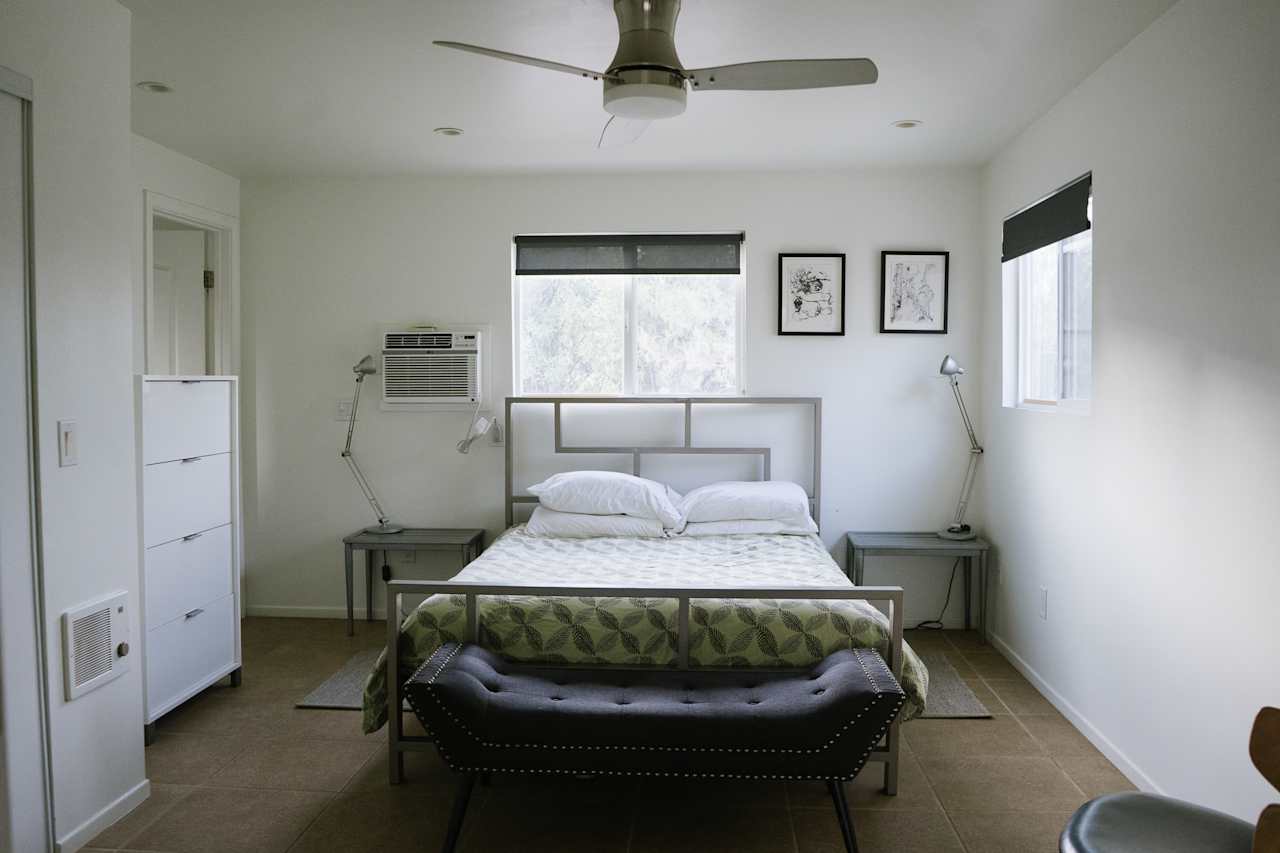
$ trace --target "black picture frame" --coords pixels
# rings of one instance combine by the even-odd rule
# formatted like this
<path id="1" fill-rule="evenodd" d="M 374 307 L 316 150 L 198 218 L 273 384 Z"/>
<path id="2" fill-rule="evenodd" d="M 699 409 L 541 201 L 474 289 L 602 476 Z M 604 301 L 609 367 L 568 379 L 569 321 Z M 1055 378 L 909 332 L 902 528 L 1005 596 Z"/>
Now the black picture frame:
<path id="1" fill-rule="evenodd" d="M 879 332 L 887 334 L 948 334 L 949 314 L 949 251 L 941 250 L 883 250 L 881 254 L 881 290 Z M 888 269 L 890 258 L 903 256 L 914 257 L 936 257 L 941 259 L 942 267 L 941 324 L 940 328 L 894 328 L 887 322 L 888 312 Z"/>
<path id="2" fill-rule="evenodd" d="M 844 253 L 804 253 L 786 252 L 778 254 L 778 335 L 831 336 L 843 336 L 845 332 L 846 273 L 846 257 Z M 793 315 L 787 314 L 790 306 L 793 312 L 798 310 L 795 305 L 796 300 L 789 292 L 786 270 L 789 262 L 800 259 L 824 259 L 837 262 L 839 271 L 838 305 L 832 308 L 831 313 L 836 324 L 835 328 L 827 329 L 816 324 L 817 317 L 788 322 Z M 795 328 L 795 325 L 815 321 L 815 329 Z M 832 296 L 836 292 L 832 286 Z"/>

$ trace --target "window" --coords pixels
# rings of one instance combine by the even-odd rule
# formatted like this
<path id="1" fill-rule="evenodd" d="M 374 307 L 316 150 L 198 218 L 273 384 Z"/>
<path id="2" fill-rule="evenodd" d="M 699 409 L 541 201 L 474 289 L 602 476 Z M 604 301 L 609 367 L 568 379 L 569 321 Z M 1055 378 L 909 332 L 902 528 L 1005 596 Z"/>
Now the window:
<path id="1" fill-rule="evenodd" d="M 1019 408 L 1087 411 L 1092 392 L 1092 213 L 1090 176 L 1086 176 L 1004 222 L 1003 274 L 1005 298 L 1005 405 Z"/>
<path id="2" fill-rule="evenodd" d="M 742 282 L 740 256 L 742 234 L 720 235 L 637 235 L 516 238 L 515 349 L 516 388 L 520 394 L 645 395 L 726 395 L 740 393 Z"/>

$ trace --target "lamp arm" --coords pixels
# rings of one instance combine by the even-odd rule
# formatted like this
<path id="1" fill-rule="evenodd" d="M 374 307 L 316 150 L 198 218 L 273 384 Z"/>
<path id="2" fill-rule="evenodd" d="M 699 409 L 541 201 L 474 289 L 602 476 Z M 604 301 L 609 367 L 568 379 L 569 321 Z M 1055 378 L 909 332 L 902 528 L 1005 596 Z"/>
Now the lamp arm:
<path id="1" fill-rule="evenodd" d="M 341 453 L 342 458 L 346 461 L 360 489 L 373 510 L 380 525 L 387 525 L 389 520 L 382 508 L 371 485 L 360 468 L 351 450 L 362 384 L 365 377 L 361 374 L 357 374 L 355 391 L 353 397 L 345 445 Z"/>
<path id="2" fill-rule="evenodd" d="M 957 377 L 951 376 L 951 385 L 958 407 L 960 411 L 967 434 L 971 444 L 971 450 L 980 453 L 984 450 L 978 442 L 969 416 L 960 391 Z"/>

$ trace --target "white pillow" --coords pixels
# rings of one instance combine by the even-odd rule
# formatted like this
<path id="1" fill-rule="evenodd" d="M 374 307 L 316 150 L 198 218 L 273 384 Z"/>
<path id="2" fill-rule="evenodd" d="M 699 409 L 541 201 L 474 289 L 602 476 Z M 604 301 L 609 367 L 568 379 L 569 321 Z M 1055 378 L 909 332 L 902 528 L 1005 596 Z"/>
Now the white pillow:
<path id="1" fill-rule="evenodd" d="M 541 483 L 529 487 L 528 491 L 537 496 L 542 507 L 562 512 L 602 515 L 625 515 L 659 520 L 664 527 L 673 528 L 681 526 L 682 518 L 666 487 L 657 482 L 623 473 L 604 471 L 576 471 L 555 474 Z"/>
<path id="2" fill-rule="evenodd" d="M 694 489 L 684 496 L 679 507 L 686 521 L 691 523 L 742 520 L 781 520 L 800 526 L 812 522 L 809 515 L 809 500 L 803 488 L 796 483 L 784 481 L 764 481 L 760 482 L 720 482 Z"/>
<path id="3" fill-rule="evenodd" d="M 784 520 L 735 520 L 687 523 L 680 535 L 695 537 L 734 534 L 790 534 L 799 535 L 816 533 L 818 528 L 811 518 L 806 518 L 802 523 Z"/>
<path id="4" fill-rule="evenodd" d="M 563 538 L 621 537 L 660 538 L 667 534 L 659 520 L 622 515 L 598 515 L 560 512 L 537 505 L 526 525 L 526 531 L 529 535 Z"/>

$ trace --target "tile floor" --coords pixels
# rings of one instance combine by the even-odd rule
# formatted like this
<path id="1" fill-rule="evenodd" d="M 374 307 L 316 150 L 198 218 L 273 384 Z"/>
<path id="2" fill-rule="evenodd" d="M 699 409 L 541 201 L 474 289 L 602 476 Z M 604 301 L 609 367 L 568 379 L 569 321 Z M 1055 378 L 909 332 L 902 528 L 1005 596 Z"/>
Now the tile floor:
<path id="1" fill-rule="evenodd" d="M 159 722 L 157 742 L 145 752 L 152 797 L 93 841 L 88 849 L 189 853 L 438 850 L 453 792 L 453 778 L 433 753 L 408 755 L 406 785 L 387 785 L 383 734 L 361 735 L 357 712 L 295 709 L 293 703 L 339 668 L 355 651 L 382 644 L 381 624 L 360 624 L 356 638 L 347 638 L 341 621 L 248 619 L 244 623 L 244 676 L 241 688 L 214 687 Z M 916 720 L 904 726 L 904 764 L 897 798 L 880 795 L 876 764 L 847 788 L 863 853 L 949 853 L 1051 853 L 1068 815 L 1090 796 L 1131 787 L 1121 774 L 1001 657 L 967 632 L 916 632 L 908 639 L 918 650 L 944 652 L 994 714 L 993 720 Z M 496 778 L 490 788 L 476 788 L 460 851 L 612 851 L 680 853 L 839 853 L 842 849 L 837 823 L 822 783 L 669 784 L 530 780 Z"/>

